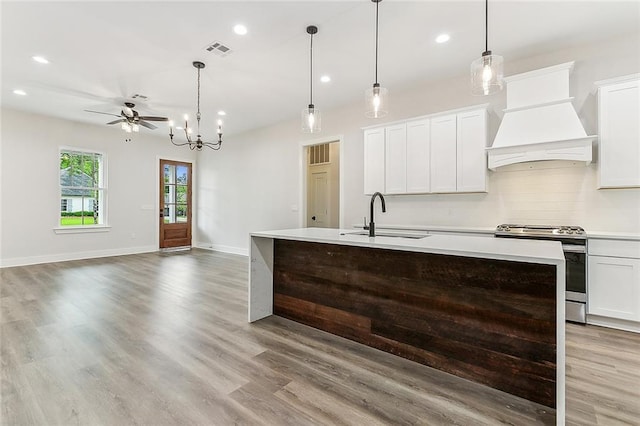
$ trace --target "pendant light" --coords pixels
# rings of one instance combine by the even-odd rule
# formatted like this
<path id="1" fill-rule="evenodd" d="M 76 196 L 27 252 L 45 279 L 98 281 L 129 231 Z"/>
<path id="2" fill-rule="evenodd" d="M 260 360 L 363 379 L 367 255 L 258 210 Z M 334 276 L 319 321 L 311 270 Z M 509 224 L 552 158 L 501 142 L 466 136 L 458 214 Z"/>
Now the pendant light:
<path id="1" fill-rule="evenodd" d="M 377 118 L 385 116 L 388 112 L 388 92 L 386 88 L 381 87 L 378 81 L 378 11 L 379 3 L 383 0 L 370 0 L 376 4 L 375 42 L 375 82 L 372 88 L 365 91 L 365 115 L 369 118 Z"/>
<path id="2" fill-rule="evenodd" d="M 488 47 L 488 0 L 485 0 L 485 50 L 482 54 L 482 56 L 471 63 L 471 90 L 473 95 L 488 95 L 493 94 L 501 90 L 503 86 L 503 60 L 502 56 L 492 54 Z"/>
<path id="3" fill-rule="evenodd" d="M 479 96 L 491 95 L 502 90 L 502 81 L 503 73 L 502 66 L 504 62 L 501 55 L 492 55 L 489 49 L 489 0 L 485 0 L 484 9 L 484 52 L 482 52 L 482 56 L 471 63 L 471 93 Z"/>
<path id="4" fill-rule="evenodd" d="M 306 32 L 310 35 L 310 101 L 308 107 L 302 110 L 302 130 L 306 133 L 315 133 L 321 131 L 321 114 L 315 107 L 313 103 L 313 37 L 318 31 L 318 27 L 311 25 L 306 28 Z"/>

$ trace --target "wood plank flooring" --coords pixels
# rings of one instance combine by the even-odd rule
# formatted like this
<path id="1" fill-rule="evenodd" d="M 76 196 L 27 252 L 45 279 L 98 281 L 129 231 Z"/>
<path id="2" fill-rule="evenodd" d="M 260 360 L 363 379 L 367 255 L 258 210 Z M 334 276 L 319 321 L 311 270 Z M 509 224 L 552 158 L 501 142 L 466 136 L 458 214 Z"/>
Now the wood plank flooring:
<path id="1" fill-rule="evenodd" d="M 274 425 L 338 424 L 519 425 L 552 424 L 550 409 L 510 395 L 278 317 L 271 317 L 253 324 L 247 323 L 247 258 L 194 249 L 189 252 L 155 253 L 0 269 L 1 383 L 1 425 L 167 425 L 180 424 L 225 425 L 229 424 Z M 640 425 L 640 335 L 602 328 L 567 325 L 567 425 Z"/>

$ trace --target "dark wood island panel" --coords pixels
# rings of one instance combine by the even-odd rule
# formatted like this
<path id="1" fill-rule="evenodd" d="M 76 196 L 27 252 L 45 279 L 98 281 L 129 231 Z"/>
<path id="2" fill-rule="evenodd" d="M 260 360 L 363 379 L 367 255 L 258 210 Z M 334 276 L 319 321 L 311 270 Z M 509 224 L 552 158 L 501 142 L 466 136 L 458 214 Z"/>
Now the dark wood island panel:
<path id="1" fill-rule="evenodd" d="M 273 280 L 274 290 L 273 313 L 278 315 L 504 391 L 553 408 L 556 404 L 556 267 L 551 265 L 340 245 L 275 239 L 274 244 Z"/>

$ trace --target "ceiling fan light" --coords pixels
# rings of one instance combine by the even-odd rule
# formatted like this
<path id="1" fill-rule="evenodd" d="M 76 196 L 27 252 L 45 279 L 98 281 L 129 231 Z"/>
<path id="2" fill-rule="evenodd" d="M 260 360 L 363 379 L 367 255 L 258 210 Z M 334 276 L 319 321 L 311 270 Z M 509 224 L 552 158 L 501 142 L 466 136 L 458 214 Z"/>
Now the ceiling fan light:
<path id="1" fill-rule="evenodd" d="M 139 125 L 137 124 L 133 124 L 131 127 L 133 132 L 139 132 Z"/>
<path id="2" fill-rule="evenodd" d="M 503 67 L 504 61 L 502 56 L 491 54 L 491 51 L 485 51 L 481 57 L 473 61 L 471 65 L 471 82 L 472 94 L 482 96 L 490 95 L 499 92 L 503 87 L 503 80 L 504 74 Z"/>

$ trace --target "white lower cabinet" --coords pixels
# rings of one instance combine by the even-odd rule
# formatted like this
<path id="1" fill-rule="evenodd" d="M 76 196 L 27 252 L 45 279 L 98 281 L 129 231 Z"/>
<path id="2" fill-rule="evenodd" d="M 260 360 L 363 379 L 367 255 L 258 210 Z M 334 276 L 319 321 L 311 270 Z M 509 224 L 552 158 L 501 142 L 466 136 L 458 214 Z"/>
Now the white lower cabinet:
<path id="1" fill-rule="evenodd" d="M 640 241 L 589 240 L 588 273 L 588 291 L 587 322 L 589 323 L 636 331 L 640 331 Z"/>

